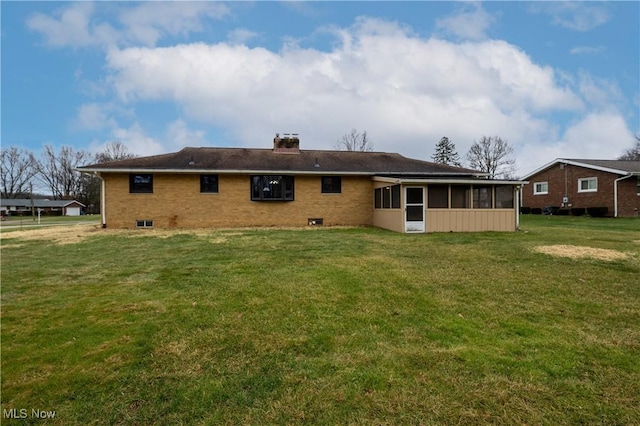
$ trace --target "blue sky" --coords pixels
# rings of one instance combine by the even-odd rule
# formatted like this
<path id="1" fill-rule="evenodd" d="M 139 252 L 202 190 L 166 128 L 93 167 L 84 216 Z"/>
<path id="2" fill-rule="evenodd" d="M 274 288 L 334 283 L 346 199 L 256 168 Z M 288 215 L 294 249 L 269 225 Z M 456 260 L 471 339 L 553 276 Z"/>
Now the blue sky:
<path id="1" fill-rule="evenodd" d="M 196 2 L 2 2 L 2 147 L 17 146 L 37 153 L 46 144 L 100 152 L 107 142 L 118 140 L 139 156 L 176 151 L 185 146 L 212 146 L 270 148 L 275 133 L 300 133 L 301 149 L 333 149 L 339 139 L 353 129 L 367 132 L 375 148 L 429 161 L 441 136 L 450 137 L 462 157 L 479 137 L 498 135 L 514 146 L 519 176 L 557 158 L 615 158 L 633 145 L 635 134 L 640 134 L 640 2 L 631 2 Z"/>

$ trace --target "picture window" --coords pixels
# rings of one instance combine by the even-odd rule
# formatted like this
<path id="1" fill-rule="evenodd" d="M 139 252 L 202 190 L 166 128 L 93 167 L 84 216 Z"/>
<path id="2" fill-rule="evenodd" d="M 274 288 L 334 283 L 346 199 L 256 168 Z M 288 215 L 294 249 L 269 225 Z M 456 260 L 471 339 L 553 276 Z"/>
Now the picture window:
<path id="1" fill-rule="evenodd" d="M 278 175 L 257 175 L 255 176 L 251 176 L 251 197 L 252 201 L 294 201 L 294 176 Z"/>

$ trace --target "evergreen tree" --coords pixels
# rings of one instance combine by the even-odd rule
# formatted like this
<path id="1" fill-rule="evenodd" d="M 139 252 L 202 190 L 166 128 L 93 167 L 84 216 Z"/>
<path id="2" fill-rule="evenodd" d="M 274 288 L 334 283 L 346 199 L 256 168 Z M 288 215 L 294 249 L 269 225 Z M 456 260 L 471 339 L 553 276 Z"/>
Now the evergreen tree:
<path id="1" fill-rule="evenodd" d="M 461 164 L 459 156 L 456 150 L 455 145 L 447 136 L 441 138 L 441 139 L 436 145 L 435 153 L 432 157 L 433 161 L 437 163 L 461 167 Z"/>

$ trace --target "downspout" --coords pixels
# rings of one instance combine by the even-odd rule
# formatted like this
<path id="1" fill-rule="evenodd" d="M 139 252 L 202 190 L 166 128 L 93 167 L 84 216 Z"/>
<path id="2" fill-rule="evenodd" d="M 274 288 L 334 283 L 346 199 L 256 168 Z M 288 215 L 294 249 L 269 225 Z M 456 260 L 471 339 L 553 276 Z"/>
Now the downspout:
<path id="1" fill-rule="evenodd" d="M 618 217 L 618 182 L 634 176 L 634 174 L 630 174 L 625 176 L 624 176 L 615 180 L 614 183 L 614 217 Z"/>
<path id="2" fill-rule="evenodd" d="M 516 186 L 516 188 L 517 195 L 516 199 L 520 199 L 520 202 L 515 203 L 516 205 L 516 231 L 520 229 L 520 222 L 519 218 L 520 212 L 520 207 L 522 195 L 522 191 L 523 185 Z"/>
<path id="3" fill-rule="evenodd" d="M 88 172 L 100 179 L 100 204 L 101 224 L 102 228 L 106 228 L 106 184 L 105 180 L 101 177 L 100 172 Z"/>
<path id="4" fill-rule="evenodd" d="M 106 181 L 101 177 L 99 171 L 96 175 L 100 180 L 101 181 L 100 196 L 100 205 L 102 225 L 102 228 L 106 228 Z"/>

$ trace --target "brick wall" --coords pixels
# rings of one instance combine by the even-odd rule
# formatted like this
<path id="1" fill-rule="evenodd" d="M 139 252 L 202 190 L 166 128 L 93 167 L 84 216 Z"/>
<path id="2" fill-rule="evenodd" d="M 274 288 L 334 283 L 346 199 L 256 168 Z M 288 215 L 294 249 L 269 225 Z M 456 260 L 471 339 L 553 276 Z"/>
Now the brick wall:
<path id="1" fill-rule="evenodd" d="M 541 208 L 548 206 L 563 207 L 562 201 L 565 195 L 570 199 L 566 208 L 577 207 L 607 207 L 610 216 L 614 214 L 614 181 L 622 176 L 619 175 L 568 164 L 561 168 L 559 163 L 527 179 L 530 183 L 524 187 L 522 204 L 524 207 Z M 618 215 L 622 217 L 636 217 L 640 208 L 640 198 L 637 194 L 637 177 L 632 177 L 618 182 Z M 597 177 L 597 192 L 578 192 L 578 180 L 584 178 L 592 178 Z M 534 195 L 535 183 L 548 181 L 548 194 L 542 195 Z"/>
<path id="2" fill-rule="evenodd" d="M 250 175 L 219 175 L 219 193 L 200 193 L 200 174 L 154 174 L 153 194 L 129 193 L 129 175 L 125 173 L 103 174 L 106 188 L 106 223 L 108 228 L 135 228 L 135 220 L 153 220 L 156 228 L 238 227 L 249 226 L 307 226 L 309 218 L 322 218 L 325 225 L 372 225 L 373 207 L 373 183 L 369 177 L 342 177 L 342 194 L 321 194 L 321 176 L 295 176 L 295 201 L 251 201 Z"/>

